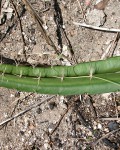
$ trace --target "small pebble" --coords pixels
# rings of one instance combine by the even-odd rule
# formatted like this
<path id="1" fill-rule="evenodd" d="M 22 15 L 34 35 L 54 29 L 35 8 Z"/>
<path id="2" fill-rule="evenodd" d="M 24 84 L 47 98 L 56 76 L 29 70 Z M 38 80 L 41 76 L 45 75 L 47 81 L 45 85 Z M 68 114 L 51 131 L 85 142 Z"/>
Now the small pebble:
<path id="1" fill-rule="evenodd" d="M 118 127 L 119 129 L 119 124 L 117 122 L 113 121 L 112 121 L 109 123 L 108 124 L 109 131 L 116 130 Z"/>
<path id="2" fill-rule="evenodd" d="M 39 108 L 35 111 L 39 114 L 42 113 L 42 109 L 40 108 Z"/>
<path id="3" fill-rule="evenodd" d="M 100 129 L 101 131 L 102 127 L 102 126 L 99 122 L 98 125 L 98 129 Z"/>
<path id="4" fill-rule="evenodd" d="M 54 102 L 50 102 L 49 105 L 49 107 L 52 111 L 56 106 L 57 108 L 57 104 Z"/>

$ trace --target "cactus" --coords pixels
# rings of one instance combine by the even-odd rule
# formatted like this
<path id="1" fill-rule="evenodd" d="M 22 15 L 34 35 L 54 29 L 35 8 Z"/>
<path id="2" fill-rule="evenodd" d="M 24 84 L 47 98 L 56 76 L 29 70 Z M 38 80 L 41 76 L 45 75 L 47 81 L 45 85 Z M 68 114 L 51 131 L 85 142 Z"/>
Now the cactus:
<path id="1" fill-rule="evenodd" d="M 8 87 L 6 88 L 21 90 L 19 91 L 35 92 L 43 94 L 51 94 L 68 95 L 81 94 L 85 93 L 92 94 L 96 94 L 110 92 L 115 92 L 120 91 L 120 56 L 116 56 L 118 57 L 113 57 L 105 60 L 95 61 L 82 63 L 72 66 L 63 66 L 41 67 L 36 67 L 18 66 L 7 64 L 0 64 L 0 73 L 1 71 L 0 80 L 0 86 L 3 87 Z"/>

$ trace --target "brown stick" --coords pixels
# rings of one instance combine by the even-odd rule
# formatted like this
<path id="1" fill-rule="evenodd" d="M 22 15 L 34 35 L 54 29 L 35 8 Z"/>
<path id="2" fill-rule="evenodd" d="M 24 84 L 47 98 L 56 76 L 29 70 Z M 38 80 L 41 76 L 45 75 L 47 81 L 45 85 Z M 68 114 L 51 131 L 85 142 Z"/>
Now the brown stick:
<path id="1" fill-rule="evenodd" d="M 28 10 L 38 25 L 39 28 L 47 43 L 49 45 L 54 48 L 54 49 L 59 56 L 60 53 L 51 39 L 47 34 L 44 28 L 43 27 L 43 21 L 42 20 L 35 11 L 32 6 L 28 0 L 22 0 Z"/>

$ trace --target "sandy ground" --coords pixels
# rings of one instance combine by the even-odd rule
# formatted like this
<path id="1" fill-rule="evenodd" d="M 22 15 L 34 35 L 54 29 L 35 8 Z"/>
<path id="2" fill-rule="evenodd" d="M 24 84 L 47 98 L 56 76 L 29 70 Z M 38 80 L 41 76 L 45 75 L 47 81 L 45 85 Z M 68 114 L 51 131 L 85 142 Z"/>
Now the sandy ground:
<path id="1" fill-rule="evenodd" d="M 14 3 L 20 16 L 25 42 L 24 44 L 21 33 L 18 16 L 16 15 L 14 5 L 7 0 L 2 0 L 0 19 L 0 42 L 1 62 L 3 57 L 15 60 L 17 64 L 24 62 L 28 63 L 33 66 L 38 64 L 43 65 L 73 65 L 77 63 L 88 61 L 104 59 L 108 57 L 120 55 L 120 40 L 116 42 L 117 33 L 105 32 L 89 29 L 75 25 L 73 22 L 85 22 L 94 26 L 108 28 L 120 29 L 120 0 L 110 0 L 103 10 L 95 9 L 94 6 L 97 2 L 94 0 L 89 4 L 82 0 L 46 0 L 48 1 L 42 0 L 38 1 L 34 0 L 29 0 L 36 12 L 43 21 L 44 28 L 56 46 L 60 53 L 64 54 L 67 58 L 60 58 L 52 47 L 48 45 L 34 19 L 24 5 L 22 0 L 18 0 Z M 120 119 L 116 119 L 120 114 L 120 92 L 115 93 L 109 93 L 98 95 L 87 95 L 65 96 L 55 96 L 44 103 L 31 109 L 27 112 L 7 123 L 1 126 L 0 133 L 0 150 L 43 150 L 47 149 L 62 150 L 89 150 L 93 149 L 100 150 L 120 150 Z M 28 93 L 4 88 L 0 87 L 0 123 L 28 108 L 50 97 L 50 95 L 44 95 L 33 93 Z M 107 120 L 101 119 L 106 117 L 110 119 Z M 108 133 L 113 131 L 114 133 L 108 134 Z"/>

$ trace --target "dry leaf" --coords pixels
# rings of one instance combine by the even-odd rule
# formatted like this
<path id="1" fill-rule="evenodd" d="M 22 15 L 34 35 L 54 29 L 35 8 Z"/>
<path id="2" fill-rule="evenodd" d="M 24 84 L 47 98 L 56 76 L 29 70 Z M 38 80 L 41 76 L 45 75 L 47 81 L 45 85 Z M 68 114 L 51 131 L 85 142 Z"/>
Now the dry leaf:
<path id="1" fill-rule="evenodd" d="M 98 9 L 99 10 L 104 10 L 109 0 L 103 0 L 101 1 L 94 6 L 94 8 Z"/>

